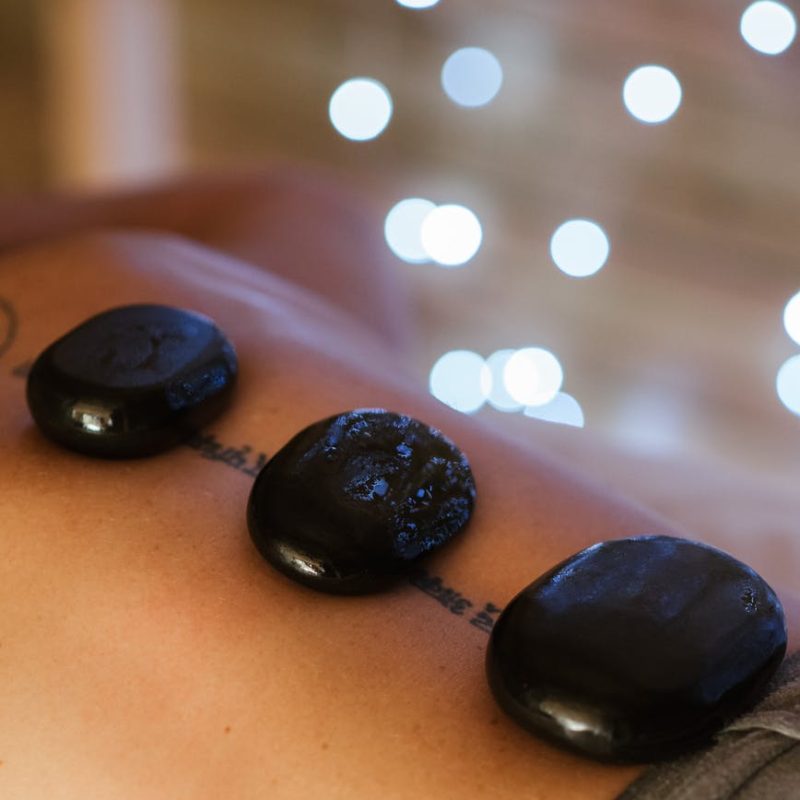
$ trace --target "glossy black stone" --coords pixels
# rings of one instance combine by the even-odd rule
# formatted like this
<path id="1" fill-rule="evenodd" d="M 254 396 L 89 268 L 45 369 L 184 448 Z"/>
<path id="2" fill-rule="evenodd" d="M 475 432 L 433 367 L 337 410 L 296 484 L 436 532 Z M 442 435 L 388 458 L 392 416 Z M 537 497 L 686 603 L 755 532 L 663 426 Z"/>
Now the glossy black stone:
<path id="1" fill-rule="evenodd" d="M 414 419 L 382 410 L 355 410 L 318 422 L 299 433 L 272 458 L 257 477 L 248 503 L 248 525 L 253 542 L 267 561 L 291 578 L 314 589 L 339 594 L 358 594 L 381 590 L 390 585 L 422 555 L 446 543 L 468 523 L 476 490 L 468 462 L 458 448 L 438 431 Z"/>
<path id="2" fill-rule="evenodd" d="M 232 345 L 212 321 L 197 313 L 160 305 L 132 305 L 109 310 L 87 320 L 48 347 L 36 360 L 27 378 L 27 402 L 36 424 L 48 437 L 69 448 L 91 455 L 107 457 L 132 457 L 153 454 L 174 445 L 218 415 L 227 403 L 237 375 L 237 359 Z"/>
<path id="3" fill-rule="evenodd" d="M 749 567 L 718 550 L 704 545 L 664 536 L 646 536 L 600 543 L 568 558 L 522 591 L 504 610 L 493 629 L 487 654 L 487 673 L 490 686 L 500 706 L 522 726 L 568 748 L 598 759 L 625 762 L 650 762 L 669 758 L 706 743 L 719 728 L 754 704 L 784 655 L 787 635 L 781 605 L 771 588 Z"/>

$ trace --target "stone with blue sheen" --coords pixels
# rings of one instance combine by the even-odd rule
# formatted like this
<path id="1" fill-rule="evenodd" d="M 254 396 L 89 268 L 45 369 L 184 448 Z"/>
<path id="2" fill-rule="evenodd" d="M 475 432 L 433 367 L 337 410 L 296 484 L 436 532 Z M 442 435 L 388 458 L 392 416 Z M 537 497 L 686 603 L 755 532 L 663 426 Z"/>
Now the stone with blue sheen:
<path id="1" fill-rule="evenodd" d="M 751 568 L 713 547 L 667 536 L 645 536 L 599 543 L 565 560 L 518 594 L 501 614 L 491 633 L 486 664 L 490 687 L 500 706 L 523 727 L 558 744 L 596 759 L 620 762 L 652 762 L 670 758 L 708 743 L 716 732 L 756 703 L 785 654 L 787 635 L 782 608 L 773 590 Z"/>
<path id="2" fill-rule="evenodd" d="M 86 454 L 105 457 L 131 457 L 149 455 L 169 448 L 212 420 L 227 406 L 237 375 L 237 358 L 232 344 L 210 319 L 194 312 L 161 305 L 131 305 L 112 309 L 90 318 L 46 348 L 34 363 L 27 381 L 27 400 L 32 415 L 41 432 L 60 444 Z"/>
<path id="3" fill-rule="evenodd" d="M 274 456 L 257 476 L 249 499 L 247 517 L 252 540 L 266 561 L 292 579 L 317 590 L 340 594 L 359 594 L 378 591 L 395 583 L 421 557 L 447 543 L 468 523 L 473 507 L 476 487 L 467 460 L 455 445 L 441 433 L 416 419 L 379 409 L 363 409 L 343 413 L 314 424 L 300 432 Z"/>

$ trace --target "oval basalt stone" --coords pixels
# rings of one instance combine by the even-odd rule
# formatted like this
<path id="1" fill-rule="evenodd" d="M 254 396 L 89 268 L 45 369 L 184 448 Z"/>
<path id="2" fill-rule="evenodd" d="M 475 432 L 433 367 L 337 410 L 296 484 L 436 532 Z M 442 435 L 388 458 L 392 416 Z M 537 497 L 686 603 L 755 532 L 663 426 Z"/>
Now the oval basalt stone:
<path id="1" fill-rule="evenodd" d="M 644 536 L 605 542 L 589 548 L 562 562 L 518 594 L 501 614 L 491 634 L 486 664 L 490 688 L 501 707 L 524 728 L 587 756 L 618 762 L 651 762 L 669 758 L 707 743 L 714 733 L 754 704 L 785 654 L 787 635 L 782 608 L 773 590 L 751 568 L 713 547 L 667 536 Z"/>
<path id="2" fill-rule="evenodd" d="M 161 305 L 131 305 L 112 309 L 90 318 L 45 349 L 34 363 L 27 380 L 27 402 L 36 424 L 45 435 L 68 448 L 90 455 L 108 457 L 132 457 L 149 455 L 169 448 L 212 420 L 226 407 L 237 376 L 237 360 L 233 346 L 213 321 L 197 313 Z"/>
<path id="3" fill-rule="evenodd" d="M 421 556 L 445 544 L 464 528 L 470 518 L 475 496 L 474 480 L 466 458 L 453 443 L 436 430 L 415 419 L 379 409 L 354 410 L 320 421 L 301 431 L 272 458 L 257 477 L 250 495 L 247 514 L 249 532 L 258 550 L 269 563 L 294 580 L 315 589 L 338 594 L 358 594 L 381 590 L 392 584 Z"/>

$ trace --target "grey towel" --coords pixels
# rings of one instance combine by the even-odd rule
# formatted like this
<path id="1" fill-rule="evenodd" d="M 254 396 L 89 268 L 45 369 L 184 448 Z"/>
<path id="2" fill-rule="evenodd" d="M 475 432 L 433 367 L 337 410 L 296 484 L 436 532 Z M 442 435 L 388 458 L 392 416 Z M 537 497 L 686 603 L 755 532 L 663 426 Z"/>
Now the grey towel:
<path id="1" fill-rule="evenodd" d="M 617 800 L 800 800 L 800 653 L 796 653 L 782 664 L 765 699 L 749 713 L 739 718 L 717 735 L 714 745 L 702 751 L 665 764 L 652 767 L 623 793 Z"/>

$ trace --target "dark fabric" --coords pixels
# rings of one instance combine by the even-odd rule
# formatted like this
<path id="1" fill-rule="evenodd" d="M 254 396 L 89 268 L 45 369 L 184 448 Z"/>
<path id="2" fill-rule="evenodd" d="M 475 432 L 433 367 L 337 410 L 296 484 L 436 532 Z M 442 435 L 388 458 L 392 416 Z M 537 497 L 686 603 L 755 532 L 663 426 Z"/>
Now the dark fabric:
<path id="1" fill-rule="evenodd" d="M 617 800 L 800 800 L 800 652 L 784 661 L 764 700 L 749 713 L 739 718 L 720 733 L 712 747 L 681 759 L 651 768 L 623 793 Z"/>

